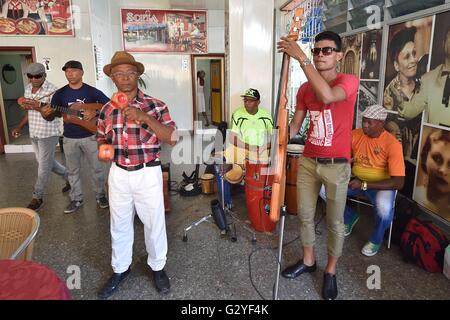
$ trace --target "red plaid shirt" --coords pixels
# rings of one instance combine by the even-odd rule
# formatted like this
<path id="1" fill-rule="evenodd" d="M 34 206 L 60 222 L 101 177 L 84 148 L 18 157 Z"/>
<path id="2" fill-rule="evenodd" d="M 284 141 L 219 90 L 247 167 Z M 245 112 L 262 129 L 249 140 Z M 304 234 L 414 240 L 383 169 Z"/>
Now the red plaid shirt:
<path id="1" fill-rule="evenodd" d="M 160 143 L 155 133 L 145 124 L 140 126 L 133 121 L 125 121 L 124 116 L 121 110 L 114 108 L 109 101 L 102 109 L 98 119 L 97 128 L 97 143 L 108 143 L 113 145 L 115 152 L 113 161 L 121 165 L 128 166 L 133 166 L 155 160 L 160 158 Z M 138 90 L 138 94 L 130 104 L 155 118 L 162 124 L 175 128 L 175 123 L 171 118 L 167 107 L 165 103 L 157 99 L 151 97 Z"/>

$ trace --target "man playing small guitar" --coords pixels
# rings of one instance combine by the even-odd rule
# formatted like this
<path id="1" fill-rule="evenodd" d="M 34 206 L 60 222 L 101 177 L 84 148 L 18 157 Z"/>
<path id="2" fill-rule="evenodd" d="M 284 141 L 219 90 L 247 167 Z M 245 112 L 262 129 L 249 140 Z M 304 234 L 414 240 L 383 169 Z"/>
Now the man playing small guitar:
<path id="1" fill-rule="evenodd" d="M 83 109 L 83 120 L 86 122 L 94 119 L 96 115 L 95 109 L 86 108 L 93 103 L 99 106 L 107 103 L 110 99 L 99 90 L 84 83 L 82 78 L 84 74 L 82 64 L 78 61 L 71 60 L 66 63 L 62 69 L 65 73 L 68 84 L 56 91 L 51 101 L 51 106 L 60 106 L 58 111 L 66 111 L 64 126 L 64 143 L 63 141 L 66 162 L 69 172 L 69 181 L 71 186 L 70 197 L 70 202 L 63 213 L 70 213 L 74 212 L 83 205 L 83 196 L 80 178 L 82 154 L 85 154 L 90 171 L 90 175 L 98 206 L 103 209 L 108 207 L 109 205 L 105 192 L 105 179 L 106 169 L 104 165 L 99 162 L 96 138 L 92 131 L 83 127 L 81 123 L 74 124 L 77 115 L 68 120 L 67 114 L 68 110 L 78 110 Z M 55 117 L 60 117 L 62 112 L 55 112 Z"/>
<path id="2" fill-rule="evenodd" d="M 31 201 L 27 207 L 33 210 L 39 210 L 43 203 L 43 197 L 51 171 L 67 179 L 69 170 L 54 159 L 55 150 L 61 131 L 61 118 L 55 118 L 50 121 L 44 120 L 40 113 L 49 114 L 54 111 L 49 107 L 45 107 L 36 112 L 40 105 L 50 103 L 51 95 L 57 90 L 56 86 L 47 81 L 44 64 L 36 63 L 32 63 L 26 68 L 26 73 L 30 83 L 26 87 L 24 97 L 18 100 L 21 107 L 26 110 L 25 115 L 17 127 L 12 130 L 12 136 L 17 139 L 20 135 L 20 131 L 28 121 L 29 127 L 30 138 L 38 164 L 38 174 Z"/>

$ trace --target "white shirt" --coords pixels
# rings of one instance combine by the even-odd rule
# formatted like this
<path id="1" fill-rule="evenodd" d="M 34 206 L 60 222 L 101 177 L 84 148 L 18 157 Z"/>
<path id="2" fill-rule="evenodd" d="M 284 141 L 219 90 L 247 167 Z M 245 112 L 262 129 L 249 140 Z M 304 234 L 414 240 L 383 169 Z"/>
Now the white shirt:
<path id="1" fill-rule="evenodd" d="M 61 129 L 62 125 L 62 118 L 55 117 L 55 119 L 51 121 L 48 121 L 43 118 L 40 112 L 33 110 L 29 110 L 28 113 L 29 130 L 31 138 L 46 138 L 54 136 L 60 136 L 62 133 Z M 36 93 L 32 93 L 32 88 L 31 83 L 27 85 L 25 90 L 24 97 L 35 100 L 45 103 L 50 103 L 53 94 L 58 88 L 46 80 L 45 81 Z"/>

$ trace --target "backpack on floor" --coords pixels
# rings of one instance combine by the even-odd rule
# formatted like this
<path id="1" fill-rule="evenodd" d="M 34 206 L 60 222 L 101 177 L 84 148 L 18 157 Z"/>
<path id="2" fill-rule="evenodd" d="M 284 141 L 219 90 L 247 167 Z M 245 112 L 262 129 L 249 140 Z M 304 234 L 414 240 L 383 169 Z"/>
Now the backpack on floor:
<path id="1" fill-rule="evenodd" d="M 412 262 L 418 265 L 427 271 L 432 272 L 442 272 L 445 249 L 449 243 L 448 241 L 441 231 L 432 223 L 428 221 L 423 222 L 415 218 L 411 218 L 406 227 L 402 235 L 400 245 L 404 260 Z"/>

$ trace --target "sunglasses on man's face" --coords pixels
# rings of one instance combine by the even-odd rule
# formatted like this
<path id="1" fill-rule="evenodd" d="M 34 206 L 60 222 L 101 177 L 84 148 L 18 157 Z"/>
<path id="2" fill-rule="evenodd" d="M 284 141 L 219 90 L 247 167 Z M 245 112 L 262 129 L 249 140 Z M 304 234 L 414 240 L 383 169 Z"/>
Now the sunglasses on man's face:
<path id="1" fill-rule="evenodd" d="M 325 47 L 321 48 L 319 47 L 315 47 L 317 48 L 312 48 L 311 51 L 314 56 L 318 56 L 320 53 L 321 51 L 324 56 L 328 56 L 332 54 L 333 51 L 337 52 L 339 51 L 335 48 L 331 47 Z"/>
<path id="2" fill-rule="evenodd" d="M 43 74 L 39 74 L 35 75 L 27 74 L 27 78 L 30 79 L 41 79 L 43 76 Z"/>

